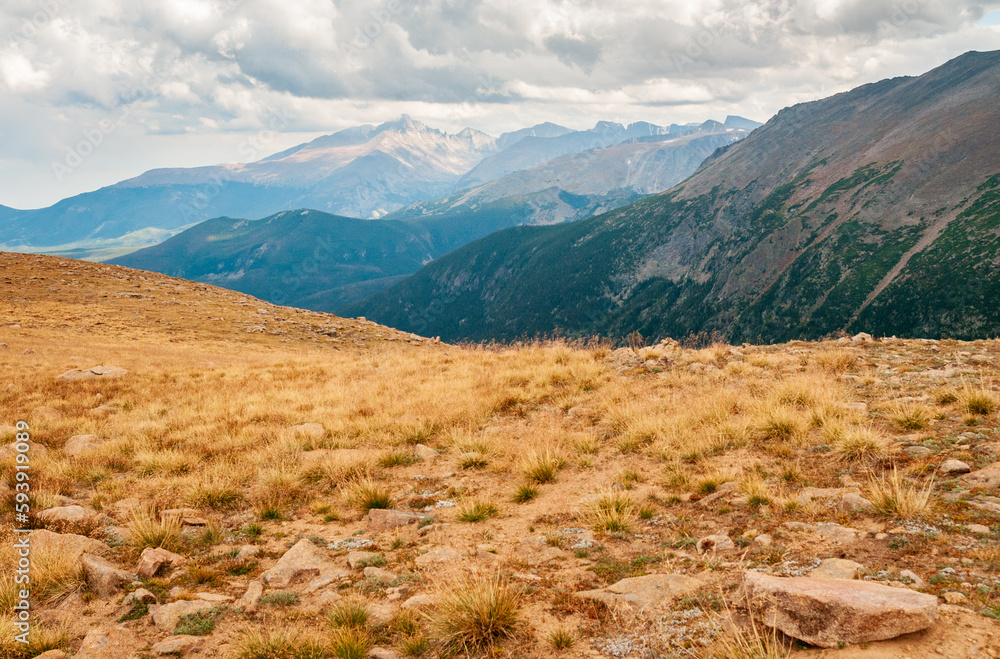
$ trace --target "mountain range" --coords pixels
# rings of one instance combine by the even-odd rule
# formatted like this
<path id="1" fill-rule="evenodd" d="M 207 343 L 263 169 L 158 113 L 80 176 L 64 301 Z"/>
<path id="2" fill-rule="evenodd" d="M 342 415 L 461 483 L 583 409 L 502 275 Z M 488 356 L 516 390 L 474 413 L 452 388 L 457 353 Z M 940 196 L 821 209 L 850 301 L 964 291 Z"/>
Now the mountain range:
<path id="1" fill-rule="evenodd" d="M 860 331 L 886 335 L 971 338 L 1000 334 L 1000 270 L 1000 102 L 1000 52 L 969 52 L 919 77 L 893 78 L 783 110 L 747 138 L 715 152 L 689 179 L 665 192 L 590 219 L 549 227 L 516 227 L 495 233 L 438 259 L 390 289 L 343 310 L 400 328 L 447 339 L 511 339 L 555 332 L 623 336 L 633 332 L 652 337 L 717 333 L 732 341 L 778 341 Z"/>
<path id="2" fill-rule="evenodd" d="M 113 263 L 224 286 L 274 302 L 330 311 L 391 285 L 436 258 L 497 230 L 519 225 L 550 224 L 593 216 L 668 188 L 687 177 L 713 152 L 749 134 L 747 130 L 709 121 L 701 125 L 657 133 L 655 141 L 636 141 L 635 128 L 603 123 L 601 130 L 627 142 L 557 157 L 529 168 L 434 201 L 417 203 L 378 219 L 363 220 L 307 209 L 283 211 L 261 220 L 218 218 L 203 222 L 157 245 L 114 259 Z M 551 126 L 533 131 L 550 137 L 524 134 L 514 145 L 532 140 L 536 154 L 549 140 L 575 136 L 574 132 L 560 133 Z M 550 147 L 553 153 L 566 149 L 565 140 Z M 651 124 L 645 124 L 640 136 L 648 137 Z"/>
<path id="3" fill-rule="evenodd" d="M 532 165 L 579 149 L 618 144 L 638 136 L 667 136 L 673 129 L 644 124 L 623 125 L 603 122 L 590 131 L 575 131 L 548 123 L 495 137 L 468 128 L 451 135 L 404 116 L 399 121 L 349 128 L 250 163 L 152 170 L 134 178 L 95 191 L 68 198 L 47 208 L 22 211 L 0 207 L 0 249 L 98 257 L 123 254 L 142 246 L 157 243 L 199 222 L 221 216 L 257 219 L 286 210 L 306 208 L 357 218 L 380 217 L 418 201 L 427 201 L 482 183 L 520 158 L 520 143 L 529 141 Z M 725 127 L 735 135 L 746 134 L 745 119 L 731 118 L 740 127 Z M 465 180 L 487 158 L 497 158 L 495 164 Z M 696 127 L 678 127 L 674 133 L 700 129 Z"/>

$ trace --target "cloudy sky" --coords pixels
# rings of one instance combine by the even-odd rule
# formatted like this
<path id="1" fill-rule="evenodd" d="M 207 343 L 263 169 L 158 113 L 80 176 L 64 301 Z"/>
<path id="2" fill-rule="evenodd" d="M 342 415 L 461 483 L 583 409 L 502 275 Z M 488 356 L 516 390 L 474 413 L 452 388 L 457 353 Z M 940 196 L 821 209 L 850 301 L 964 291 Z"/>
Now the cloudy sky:
<path id="1" fill-rule="evenodd" d="M 390 120 L 404 113 L 448 131 L 470 126 L 495 134 L 547 120 L 583 129 L 600 119 L 683 123 L 738 114 L 763 121 L 784 106 L 821 97 L 886 77 L 918 74 L 968 50 L 1000 50 L 1000 0 L 632 0 L 623 3 L 580 0 L 2 0 L 0 16 L 0 204 L 22 208 L 38 207 L 159 167 L 245 161 L 247 152 L 269 153 L 348 126 Z"/>

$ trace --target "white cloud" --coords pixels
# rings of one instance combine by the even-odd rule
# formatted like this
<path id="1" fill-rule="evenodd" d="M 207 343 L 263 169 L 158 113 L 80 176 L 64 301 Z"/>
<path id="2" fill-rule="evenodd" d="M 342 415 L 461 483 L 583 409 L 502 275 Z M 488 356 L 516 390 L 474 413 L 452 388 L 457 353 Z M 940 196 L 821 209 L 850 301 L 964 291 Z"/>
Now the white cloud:
<path id="1" fill-rule="evenodd" d="M 468 125 L 495 133 L 546 120 L 585 128 L 598 120 L 680 122 L 719 118 L 732 112 L 763 120 L 786 105 L 827 95 L 888 76 L 921 73 L 965 51 L 1000 49 L 1000 33 L 995 26 L 999 0 L 634 0 L 624 5 L 585 0 L 87 0 L 6 0 L 0 7 L 0 138 L 7 148 L 0 165 L 0 204 L 39 205 L 164 164 L 206 164 L 236 159 L 228 140 L 263 129 L 274 116 L 287 117 L 286 137 L 305 136 L 393 118 L 404 112 L 452 131 Z M 113 116 L 123 124 L 88 162 L 59 185 L 49 176 L 50 164 L 88 128 Z"/>

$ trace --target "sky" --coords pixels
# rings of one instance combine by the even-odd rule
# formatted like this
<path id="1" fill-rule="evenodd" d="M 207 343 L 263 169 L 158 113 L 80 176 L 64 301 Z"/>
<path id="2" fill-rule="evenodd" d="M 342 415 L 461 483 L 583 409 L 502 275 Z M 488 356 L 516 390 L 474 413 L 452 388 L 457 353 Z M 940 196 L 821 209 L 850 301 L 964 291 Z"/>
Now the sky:
<path id="1" fill-rule="evenodd" d="M 598 120 L 685 123 L 735 114 L 763 121 L 785 106 L 828 96 L 881 78 L 921 74 L 964 52 L 1000 49 L 1000 0 L 632 0 L 625 2 L 570 0 L 6 0 L 0 6 L 0 205 L 33 209 L 161 167 L 244 162 L 349 126 L 394 120 L 404 113 L 449 133 L 468 126 L 496 135 L 547 120 L 574 128 L 591 128 Z"/>

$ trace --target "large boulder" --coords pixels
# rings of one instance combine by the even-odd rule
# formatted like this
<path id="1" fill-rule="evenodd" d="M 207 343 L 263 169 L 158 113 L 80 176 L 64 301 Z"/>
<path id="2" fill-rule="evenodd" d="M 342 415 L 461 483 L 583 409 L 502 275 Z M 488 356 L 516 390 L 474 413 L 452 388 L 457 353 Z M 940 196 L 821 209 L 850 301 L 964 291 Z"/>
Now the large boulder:
<path id="1" fill-rule="evenodd" d="M 653 574 L 624 579 L 602 589 L 577 592 L 574 597 L 599 601 L 613 608 L 627 607 L 637 610 L 651 609 L 663 604 L 670 604 L 674 599 L 695 593 L 705 584 L 697 578 L 679 574 Z"/>
<path id="2" fill-rule="evenodd" d="M 111 596 L 128 584 L 137 579 L 137 575 L 119 568 L 102 558 L 88 554 L 83 554 L 82 563 L 86 580 L 91 589 L 103 598 Z"/>
<path id="3" fill-rule="evenodd" d="M 822 561 L 820 565 L 809 572 L 808 576 L 812 578 L 839 579 L 854 579 L 858 573 L 864 570 L 865 566 L 859 563 L 845 559 L 834 558 L 830 558 Z"/>
<path id="4" fill-rule="evenodd" d="M 937 597 L 902 588 L 896 588 L 866 581 L 804 577 L 782 578 L 751 571 L 744 575 L 743 592 L 752 614 L 765 624 L 804 642 L 826 648 L 835 648 L 843 644 L 856 644 L 889 639 L 928 628 L 939 620 Z"/>
<path id="5" fill-rule="evenodd" d="M 274 588 L 283 588 L 298 583 L 306 583 L 320 576 L 333 576 L 337 578 L 349 577 L 349 573 L 337 568 L 325 552 L 307 539 L 302 539 L 286 552 L 271 569 L 264 572 L 261 576 L 263 583 Z"/>

